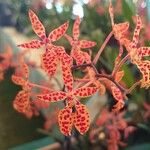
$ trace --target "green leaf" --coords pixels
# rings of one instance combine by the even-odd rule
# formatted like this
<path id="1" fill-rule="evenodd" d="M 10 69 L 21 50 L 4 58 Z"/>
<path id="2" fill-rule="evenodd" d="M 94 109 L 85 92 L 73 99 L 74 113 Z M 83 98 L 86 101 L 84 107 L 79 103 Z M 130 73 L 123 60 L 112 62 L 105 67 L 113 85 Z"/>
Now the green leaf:
<path id="1" fill-rule="evenodd" d="M 133 20 L 132 20 L 132 16 L 135 14 L 133 13 L 133 9 L 132 10 L 128 3 L 126 2 L 126 0 L 124 0 L 122 1 L 122 11 L 123 11 L 123 14 L 126 20 L 127 19 L 130 22 L 130 24 L 132 24 L 133 25 Z M 130 5 L 132 5 L 131 3 Z M 132 8 L 133 8 L 133 7 Z"/>
<path id="2" fill-rule="evenodd" d="M 144 143 L 146 144 L 142 144 L 130 147 L 125 149 L 126 150 L 150 150 L 150 144 L 148 143 Z"/>
<path id="3" fill-rule="evenodd" d="M 124 70 L 125 74 L 123 78 L 123 82 L 124 80 L 126 84 L 129 88 L 134 82 L 134 79 L 132 71 L 127 65 L 123 65 L 123 68 L 122 69 Z"/>
<path id="4" fill-rule="evenodd" d="M 54 143 L 53 139 L 49 138 L 51 137 L 47 137 L 45 138 L 44 138 L 37 140 L 24 144 L 18 146 L 14 148 L 8 149 L 11 150 L 30 150 L 28 149 L 32 150 L 44 147 L 50 144 Z"/>

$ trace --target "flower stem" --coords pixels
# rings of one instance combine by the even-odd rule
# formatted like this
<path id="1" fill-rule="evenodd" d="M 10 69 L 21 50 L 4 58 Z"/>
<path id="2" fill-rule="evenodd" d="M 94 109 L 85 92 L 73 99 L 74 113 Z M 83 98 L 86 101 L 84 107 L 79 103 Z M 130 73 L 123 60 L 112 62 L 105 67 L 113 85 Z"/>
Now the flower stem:
<path id="1" fill-rule="evenodd" d="M 98 80 L 104 81 L 103 80 L 107 79 L 106 80 L 110 81 L 116 85 L 121 91 L 126 93 L 126 89 L 119 84 L 119 83 L 115 81 L 111 75 L 99 74 L 95 76 L 99 79 Z"/>
<path id="2" fill-rule="evenodd" d="M 74 70 L 78 69 L 79 68 L 91 66 L 93 64 L 89 63 L 91 64 L 85 64 L 77 65 L 73 65 L 71 69 Z"/>
<path id="3" fill-rule="evenodd" d="M 93 62 L 94 66 L 96 64 L 98 60 L 106 45 L 112 36 L 113 35 L 113 31 L 111 31 L 107 37 L 99 50 L 94 59 Z"/>
<path id="4" fill-rule="evenodd" d="M 112 73 L 112 77 L 114 77 L 116 73 L 120 70 L 121 66 L 127 61 L 130 55 L 128 53 L 120 62 L 114 69 Z"/>
<path id="5" fill-rule="evenodd" d="M 132 92 L 132 90 L 134 90 L 136 86 L 137 86 L 142 82 L 140 81 L 136 82 L 125 92 L 128 94 Z"/>

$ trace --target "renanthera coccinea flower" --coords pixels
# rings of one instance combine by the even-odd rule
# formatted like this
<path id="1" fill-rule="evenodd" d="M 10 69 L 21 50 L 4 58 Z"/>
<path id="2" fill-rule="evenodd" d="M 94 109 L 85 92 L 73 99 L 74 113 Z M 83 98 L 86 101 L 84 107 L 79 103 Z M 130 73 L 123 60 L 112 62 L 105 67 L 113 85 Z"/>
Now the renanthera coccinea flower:
<path id="1" fill-rule="evenodd" d="M 65 107 L 59 111 L 58 120 L 61 132 L 66 136 L 71 135 L 72 128 L 75 127 L 83 135 L 89 128 L 90 123 L 88 110 L 85 105 L 81 104 L 79 100 L 81 98 L 88 97 L 93 95 L 99 90 L 100 95 L 106 94 L 105 93 L 108 89 L 116 101 L 116 103 L 112 109 L 115 115 L 123 108 L 128 94 L 141 82 L 141 87 L 149 88 L 150 82 L 150 61 L 144 59 L 144 57 L 150 55 L 150 47 L 139 47 L 139 49 L 137 45 L 139 38 L 139 34 L 142 27 L 142 22 L 139 16 L 136 17 L 137 21 L 132 40 L 128 37 L 126 33 L 128 32 L 129 26 L 129 22 L 118 23 L 114 23 L 113 7 L 110 0 L 109 10 L 111 21 L 112 26 L 112 30 L 100 48 L 93 61 L 91 55 L 81 49 L 94 47 L 96 44 L 95 42 L 84 40 L 79 40 L 80 30 L 79 32 L 80 20 L 78 16 L 73 25 L 73 33 L 72 37 L 65 33 L 69 26 L 69 22 L 64 23 L 64 24 L 50 32 L 47 38 L 46 36 L 45 29 L 40 20 L 32 10 L 29 10 L 29 17 L 34 31 L 40 39 L 38 40 L 34 40 L 28 43 L 20 44 L 17 46 L 24 48 L 30 49 L 35 48 L 43 48 L 43 53 L 41 56 L 41 67 L 47 74 L 51 78 L 55 76 L 58 64 L 60 64 L 61 68 L 63 83 L 63 87 L 59 90 L 51 90 L 47 87 L 30 83 L 29 78 L 29 74 L 25 72 L 29 69 L 25 69 L 24 64 L 19 65 L 23 70 L 27 70 L 20 76 L 12 76 L 13 81 L 17 84 L 21 85 L 23 89 L 17 96 L 14 102 L 14 108 L 23 113 L 25 113 L 30 106 L 29 97 L 31 93 L 31 87 L 37 87 L 45 90 L 46 88 L 47 92 L 46 93 L 38 92 L 33 95 L 36 98 L 34 102 L 39 101 L 39 100 L 47 103 L 44 106 L 51 102 L 64 101 Z M 103 68 L 96 69 L 97 62 L 107 43 L 113 34 L 118 42 L 119 46 L 119 53 L 115 62 L 115 66 L 110 74 L 107 74 Z M 122 65 L 128 60 L 138 67 L 143 76 L 143 78 L 128 88 L 121 84 L 122 78 L 125 74 L 124 70 L 121 69 Z M 115 123 L 116 127 L 109 126 L 110 136 L 108 140 L 110 147 L 116 147 L 117 144 L 123 145 L 120 140 L 121 138 L 118 132 L 118 127 Z M 52 44 L 61 38 L 63 35 L 69 42 L 71 46 L 70 55 L 65 51 L 65 47 Z M 78 78 L 71 72 L 78 70 L 84 73 L 82 78 Z M 127 50 L 127 55 L 122 59 L 123 47 Z M 122 119 L 121 121 L 122 125 L 126 125 L 126 124 Z M 106 118 L 101 122 L 105 122 L 107 117 Z M 75 66 L 73 60 L 75 60 Z"/>
<path id="2" fill-rule="evenodd" d="M 29 16 L 32 26 L 32 28 L 37 35 L 40 39 L 38 40 L 34 40 L 30 42 L 26 43 L 20 44 L 17 46 L 24 48 L 39 48 L 45 45 L 46 46 L 47 44 L 51 44 L 52 46 L 52 42 L 53 42 L 61 38 L 65 33 L 68 27 L 69 23 L 69 22 L 64 23 L 64 24 L 59 27 L 55 29 L 51 32 L 49 33 L 48 37 L 46 37 L 45 28 L 39 19 L 36 15 L 32 10 L 29 10 Z"/>
<path id="3" fill-rule="evenodd" d="M 58 91 L 49 93 L 47 94 L 42 94 L 37 96 L 39 100 L 47 101 L 51 102 L 55 102 L 63 100 L 67 99 L 66 100 L 66 102 L 67 104 L 65 108 L 59 112 L 59 116 L 58 119 L 60 127 L 61 132 L 66 135 L 71 135 L 71 130 L 73 126 L 74 125 L 78 131 L 82 134 L 86 132 L 88 130 L 89 126 L 89 115 L 86 106 L 80 103 L 77 97 L 83 98 L 88 97 L 92 95 L 97 91 L 97 87 L 80 87 L 80 88 L 73 90 L 69 92 Z"/>
<path id="4" fill-rule="evenodd" d="M 33 105 L 33 104 L 30 99 L 31 95 L 31 87 L 28 83 L 29 73 L 28 67 L 24 62 L 20 62 L 21 72 L 16 72 L 20 75 L 12 75 L 12 81 L 16 84 L 22 86 L 22 90 L 17 94 L 13 102 L 13 105 L 14 109 L 21 113 L 25 114 L 28 118 L 31 118 L 33 114 L 37 115 L 38 113 L 38 112 Z M 24 76 L 20 76 L 21 73 Z"/>
<path id="5" fill-rule="evenodd" d="M 89 63 L 91 63 L 91 60 L 89 54 L 86 52 L 81 51 L 82 48 L 90 48 L 96 45 L 96 43 L 91 41 L 85 40 L 79 40 L 80 30 L 79 31 L 80 21 L 81 23 L 79 16 L 78 16 L 75 21 L 73 27 L 73 37 L 69 36 L 70 35 L 65 34 L 65 36 L 69 42 L 72 47 L 71 51 L 71 55 L 76 61 L 77 65 L 80 65 L 84 63 L 84 62 Z"/>

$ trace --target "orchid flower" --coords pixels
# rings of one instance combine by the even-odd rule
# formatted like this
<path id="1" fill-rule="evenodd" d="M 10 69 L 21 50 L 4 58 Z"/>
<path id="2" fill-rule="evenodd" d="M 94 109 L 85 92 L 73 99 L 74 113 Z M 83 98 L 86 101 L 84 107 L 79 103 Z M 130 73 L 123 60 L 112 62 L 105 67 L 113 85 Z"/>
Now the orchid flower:
<path id="1" fill-rule="evenodd" d="M 48 37 L 46 37 L 45 28 L 35 13 L 31 10 L 29 10 L 29 16 L 32 26 L 32 28 L 33 30 L 40 39 L 38 40 L 32 40 L 31 42 L 25 43 L 18 45 L 18 47 L 27 48 L 39 48 L 45 45 L 50 44 L 52 45 L 52 42 L 56 42 L 55 41 L 60 39 L 65 33 L 69 25 L 69 22 L 68 21 L 62 25 L 55 29 L 49 33 Z"/>
<path id="2" fill-rule="evenodd" d="M 77 65 L 80 65 L 84 63 L 84 62 L 88 63 L 92 62 L 91 61 L 89 54 L 86 52 L 81 51 L 81 48 L 90 48 L 96 45 L 96 43 L 91 41 L 85 40 L 79 40 L 79 36 L 80 32 L 79 30 L 80 20 L 79 16 L 78 16 L 75 21 L 73 27 L 73 37 L 69 36 L 70 35 L 65 34 L 66 39 L 68 40 L 71 46 L 72 46 L 71 55 L 76 61 Z"/>
<path id="3" fill-rule="evenodd" d="M 38 113 L 36 109 L 34 108 L 33 104 L 30 100 L 31 92 L 31 88 L 28 84 L 29 72 L 28 66 L 24 63 L 19 64 L 21 65 L 22 73 L 23 77 L 15 75 L 12 75 L 12 81 L 16 84 L 22 86 L 22 90 L 17 94 L 13 102 L 13 106 L 15 110 L 26 115 L 29 118 L 31 118 L 33 114 L 38 115 Z"/>
<path id="4" fill-rule="evenodd" d="M 67 104 L 65 108 L 60 111 L 58 116 L 58 120 L 61 132 L 66 136 L 71 135 L 71 130 L 73 126 L 74 125 L 78 131 L 82 134 L 83 134 L 88 130 L 90 122 L 89 118 L 89 114 L 85 105 L 81 104 L 78 100 L 77 97 L 85 98 L 90 96 L 97 92 L 97 87 L 92 87 L 81 87 L 77 89 L 73 90 L 69 92 L 58 91 L 49 93 L 47 94 L 43 94 L 37 95 L 37 98 L 40 100 L 52 102 L 55 102 L 65 100 Z"/>

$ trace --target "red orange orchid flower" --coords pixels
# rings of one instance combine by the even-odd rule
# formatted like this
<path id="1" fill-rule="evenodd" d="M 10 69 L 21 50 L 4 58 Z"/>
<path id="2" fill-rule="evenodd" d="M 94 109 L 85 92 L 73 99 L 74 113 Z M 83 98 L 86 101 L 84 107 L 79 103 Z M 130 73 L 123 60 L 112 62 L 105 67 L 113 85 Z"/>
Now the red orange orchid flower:
<path id="1" fill-rule="evenodd" d="M 129 26 L 129 22 L 119 23 L 118 24 L 114 23 L 114 13 L 112 4 L 111 0 L 109 0 L 109 12 L 111 21 L 112 29 L 113 33 L 115 37 L 119 42 L 120 45 L 123 45 L 128 43 L 130 41 L 126 38 L 126 34 L 128 30 Z"/>
<path id="2" fill-rule="evenodd" d="M 127 46 L 125 47 L 128 49 L 132 63 L 136 65 L 137 65 L 138 69 L 139 69 L 143 76 L 143 79 L 141 81 L 141 87 L 149 88 L 150 84 L 150 61 L 148 60 L 143 60 L 145 56 L 150 56 L 150 47 L 139 47 L 139 48 L 137 47 L 140 31 L 142 27 L 142 22 L 140 17 L 138 16 L 136 17 L 137 21 L 137 22 L 133 37 L 132 42 Z"/>
<path id="3" fill-rule="evenodd" d="M 19 47 L 26 48 L 39 48 L 45 45 L 50 44 L 52 45 L 52 41 L 53 42 L 61 38 L 65 33 L 68 27 L 69 23 L 68 21 L 59 27 L 50 32 L 50 33 L 47 38 L 46 36 L 45 29 L 45 28 L 35 13 L 31 10 L 29 10 L 29 16 L 32 26 L 33 30 L 37 35 L 40 39 L 41 40 L 33 40 L 30 42 L 18 45 Z"/>
<path id="4" fill-rule="evenodd" d="M 33 104 L 30 100 L 31 92 L 31 88 L 28 84 L 29 71 L 28 66 L 24 63 L 22 61 L 20 68 L 21 66 L 23 77 L 22 76 L 12 75 L 12 81 L 16 84 L 22 86 L 23 89 L 17 94 L 13 102 L 13 106 L 15 110 L 26 115 L 29 118 L 31 118 L 33 114 L 38 115 L 38 111 L 34 108 Z"/>
<path id="5" fill-rule="evenodd" d="M 47 94 L 43 94 L 37 95 L 38 99 L 40 100 L 52 102 L 56 102 L 59 101 L 67 99 L 66 100 L 67 104 L 65 108 L 59 112 L 58 119 L 61 132 L 65 135 L 71 135 L 71 130 L 73 126 L 74 125 L 78 131 L 82 134 L 86 132 L 88 130 L 89 126 L 89 115 L 86 106 L 82 104 L 78 101 L 77 97 L 79 97 L 83 98 L 88 97 L 92 95 L 97 91 L 97 87 L 80 87 L 80 88 L 73 90 L 69 92 L 58 91 L 49 93 Z M 74 113 L 73 108 L 75 108 L 75 112 Z"/>
<path id="6" fill-rule="evenodd" d="M 80 20 L 79 16 L 78 16 L 75 21 L 73 27 L 73 37 L 69 36 L 70 35 L 65 34 L 66 39 L 68 40 L 72 47 L 71 54 L 71 55 L 76 61 L 77 65 L 80 65 L 84 63 L 84 62 L 89 63 L 91 63 L 91 60 L 89 54 L 86 52 L 81 51 L 81 48 L 90 48 L 96 45 L 96 43 L 91 41 L 85 40 L 80 40 L 78 39 L 80 34 L 79 28 L 81 20 L 80 22 Z"/>
<path id="7" fill-rule="evenodd" d="M 43 25 L 39 19 L 36 15 L 32 10 L 29 10 L 29 16 L 34 32 L 39 36 L 40 40 L 35 40 L 28 43 L 26 43 L 18 45 L 19 47 L 28 48 L 39 48 L 44 45 L 46 45 L 46 52 L 44 52 L 44 53 L 41 58 L 42 58 L 42 68 L 49 74 L 47 75 L 53 76 L 55 75 L 58 63 L 61 62 L 63 79 L 64 79 L 64 83 L 67 89 L 69 89 L 73 81 L 71 71 L 72 62 L 72 58 L 66 53 L 64 48 L 59 46 L 55 46 L 51 43 L 61 38 L 65 33 L 68 27 L 69 23 L 67 22 L 62 25 L 51 32 L 47 38 L 45 33 L 45 29 Z"/>

